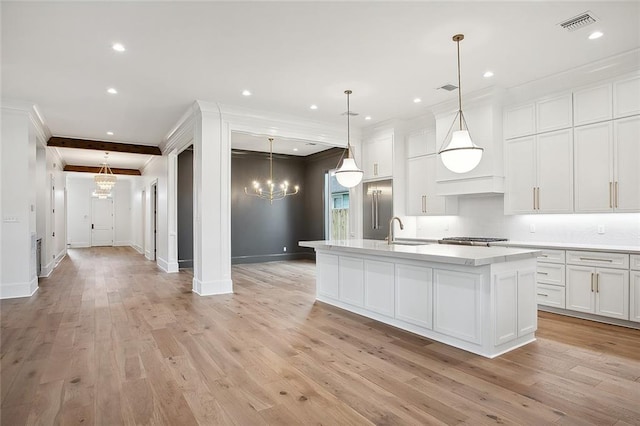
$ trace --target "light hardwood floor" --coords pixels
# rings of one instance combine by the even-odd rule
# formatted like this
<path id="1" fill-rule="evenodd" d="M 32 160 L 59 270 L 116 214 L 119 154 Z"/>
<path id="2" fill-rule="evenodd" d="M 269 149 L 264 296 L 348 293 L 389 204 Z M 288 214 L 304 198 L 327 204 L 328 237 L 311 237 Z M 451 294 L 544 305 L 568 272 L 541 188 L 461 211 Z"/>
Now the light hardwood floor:
<path id="1" fill-rule="evenodd" d="M 32 298 L 1 301 L 1 425 L 52 424 L 278 425 L 443 424 L 640 424 L 640 331 L 540 313 L 538 341 L 491 361 L 313 301 L 315 264 L 304 261 L 233 266 L 236 294 L 204 298 L 192 293 L 190 273 L 165 274 L 130 248 L 73 249 Z"/>

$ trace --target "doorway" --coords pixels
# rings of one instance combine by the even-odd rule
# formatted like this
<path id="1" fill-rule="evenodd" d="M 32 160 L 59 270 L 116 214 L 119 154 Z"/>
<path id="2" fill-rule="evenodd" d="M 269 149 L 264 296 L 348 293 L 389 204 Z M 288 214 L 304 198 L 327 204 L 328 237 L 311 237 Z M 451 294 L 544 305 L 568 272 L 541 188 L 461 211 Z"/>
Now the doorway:
<path id="1" fill-rule="evenodd" d="M 349 189 L 341 185 L 337 180 L 335 176 L 335 170 L 330 170 L 325 173 L 324 217 L 325 227 L 325 239 L 334 240 L 344 240 L 348 239 L 349 231 L 349 207 L 350 203 L 349 194 Z"/>
<path id="2" fill-rule="evenodd" d="M 104 199 L 96 198 L 92 198 L 92 216 L 91 239 L 91 246 L 113 246 L 113 200 L 109 198 Z"/>
<path id="3" fill-rule="evenodd" d="M 193 145 L 190 145 L 177 156 L 177 245 L 178 265 L 179 269 L 188 268 L 193 268 L 194 235 L 193 228 L 193 204 L 194 200 L 193 193 Z"/>
<path id="4" fill-rule="evenodd" d="M 157 257 L 157 193 L 157 181 L 151 185 L 151 219 L 150 217 L 151 225 L 151 238 L 150 244 L 151 260 L 156 261 Z"/>

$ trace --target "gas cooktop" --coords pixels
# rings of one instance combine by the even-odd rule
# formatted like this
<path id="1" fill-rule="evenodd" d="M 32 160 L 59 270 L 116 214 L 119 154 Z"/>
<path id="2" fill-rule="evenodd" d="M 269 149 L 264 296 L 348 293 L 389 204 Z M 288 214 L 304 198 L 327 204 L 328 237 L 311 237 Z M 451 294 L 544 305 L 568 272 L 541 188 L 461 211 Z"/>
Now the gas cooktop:
<path id="1" fill-rule="evenodd" d="M 509 240 L 505 238 L 485 237 L 447 237 L 437 241 L 441 244 L 475 245 L 488 246 L 490 243 L 506 241 Z"/>

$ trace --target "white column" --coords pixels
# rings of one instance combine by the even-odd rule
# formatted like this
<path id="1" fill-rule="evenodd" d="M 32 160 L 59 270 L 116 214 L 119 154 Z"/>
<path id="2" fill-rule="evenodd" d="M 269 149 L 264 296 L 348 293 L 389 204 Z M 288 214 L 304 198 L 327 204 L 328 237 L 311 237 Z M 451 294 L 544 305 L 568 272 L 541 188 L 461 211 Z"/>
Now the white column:
<path id="1" fill-rule="evenodd" d="M 194 150 L 194 266 L 193 292 L 202 295 L 233 293 L 233 287 L 231 278 L 230 231 L 230 134 L 228 126 L 224 124 L 219 110 L 199 104 L 195 115 Z"/>
<path id="2" fill-rule="evenodd" d="M 35 172 L 36 140 L 35 131 L 31 130 L 32 124 L 28 111 L 2 108 L 1 171 L 2 224 L 0 286 L 0 298 L 26 297 L 32 295 L 37 289 L 35 246 L 36 233 L 35 212 Z"/>
<path id="3" fill-rule="evenodd" d="M 168 237 L 167 272 L 178 272 L 179 268 L 177 256 L 177 152 L 174 150 L 168 154 L 168 163 L 167 167 L 168 171 L 167 190 L 167 213 Z"/>

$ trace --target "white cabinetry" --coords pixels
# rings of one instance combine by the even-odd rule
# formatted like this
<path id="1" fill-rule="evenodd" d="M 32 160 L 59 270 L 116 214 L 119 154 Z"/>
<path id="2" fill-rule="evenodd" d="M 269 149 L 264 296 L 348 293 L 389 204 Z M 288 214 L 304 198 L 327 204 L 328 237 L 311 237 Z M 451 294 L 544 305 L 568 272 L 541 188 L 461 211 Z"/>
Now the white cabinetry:
<path id="1" fill-rule="evenodd" d="M 530 104 L 520 105 L 504 109 L 504 138 L 509 139 L 536 134 L 535 114 L 536 114 L 535 104 L 531 103 Z"/>
<path id="2" fill-rule="evenodd" d="M 372 260 L 365 260 L 364 267 L 365 281 L 365 300 L 364 307 L 369 310 L 390 317 L 394 317 L 394 295 L 395 291 L 394 276 L 394 264 L 389 262 L 376 261 Z"/>
<path id="3" fill-rule="evenodd" d="M 579 126 L 613 119 L 613 99 L 612 85 L 608 83 L 576 90 L 573 95 L 573 105 L 574 125 Z"/>
<path id="4" fill-rule="evenodd" d="M 572 97 L 571 93 L 565 93 L 563 94 L 543 99 L 536 101 L 536 132 L 540 133 L 562 129 L 570 128 L 573 124 L 572 115 Z"/>
<path id="5" fill-rule="evenodd" d="M 630 320 L 636 322 L 640 322 L 640 255 L 631 255 L 630 258 L 631 267 L 630 276 Z"/>
<path id="6" fill-rule="evenodd" d="M 364 141 L 363 146 L 363 164 L 362 166 L 364 174 L 363 179 L 368 180 L 375 179 L 388 178 L 392 177 L 393 153 L 393 144 L 394 134 L 391 130 L 387 132 L 380 133 Z"/>
<path id="7" fill-rule="evenodd" d="M 537 213 L 570 213 L 573 209 L 573 152 L 572 129 L 566 129 L 558 131 L 513 139 L 506 141 L 506 174 L 505 211 L 508 214 Z"/>
<path id="8" fill-rule="evenodd" d="M 448 215 L 457 214 L 458 201 L 456 197 L 437 196 L 436 169 L 438 160 L 435 154 L 407 159 L 407 214 L 413 216 L 436 215 Z"/>
<path id="9" fill-rule="evenodd" d="M 317 261 L 317 294 L 334 299 L 338 299 L 339 295 L 339 256 L 321 253 L 317 253 L 316 257 Z"/>
<path id="10" fill-rule="evenodd" d="M 341 256 L 339 260 L 339 299 L 350 304 L 361 307 L 364 305 L 364 281 L 363 260 L 359 258 L 354 258 L 345 256 Z"/>
<path id="11" fill-rule="evenodd" d="M 422 129 L 411 133 L 407 135 L 406 142 L 407 158 L 411 158 L 421 156 L 433 154 L 437 154 L 437 149 L 435 128 L 431 128 L 427 129 Z"/>
<path id="12" fill-rule="evenodd" d="M 567 309 L 610 317 L 625 320 L 629 320 L 629 255 L 617 253 L 587 252 L 568 251 L 567 256 L 566 283 L 566 305 Z M 613 268 L 618 265 L 621 269 Z"/>
<path id="13" fill-rule="evenodd" d="M 614 118 L 618 118 L 640 114 L 640 75 L 634 75 L 627 78 L 614 82 L 613 86 L 614 106 Z"/>
<path id="14" fill-rule="evenodd" d="M 531 332 L 537 328 L 537 312 L 534 304 L 529 303 L 535 291 L 536 283 L 533 269 L 528 270 L 512 271 L 507 273 L 497 274 L 494 280 L 494 287 L 493 291 L 496 310 L 495 335 L 494 337 L 496 346 Z"/>
<path id="15" fill-rule="evenodd" d="M 574 147 L 575 189 L 575 212 L 581 212 L 640 211 L 640 169 L 638 165 L 640 161 L 640 115 L 628 118 L 575 128 Z"/>
<path id="16" fill-rule="evenodd" d="M 429 329 L 432 329 L 433 283 L 432 278 L 432 269 L 423 267 L 409 265 L 397 264 L 395 272 L 396 276 L 395 313 L 396 318 L 411 324 Z"/>
<path id="17" fill-rule="evenodd" d="M 558 308 L 564 309 L 566 305 L 565 302 L 565 250 L 543 250 L 538 258 L 536 276 L 537 285 L 536 298 L 538 304 Z"/>

